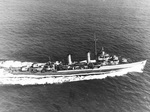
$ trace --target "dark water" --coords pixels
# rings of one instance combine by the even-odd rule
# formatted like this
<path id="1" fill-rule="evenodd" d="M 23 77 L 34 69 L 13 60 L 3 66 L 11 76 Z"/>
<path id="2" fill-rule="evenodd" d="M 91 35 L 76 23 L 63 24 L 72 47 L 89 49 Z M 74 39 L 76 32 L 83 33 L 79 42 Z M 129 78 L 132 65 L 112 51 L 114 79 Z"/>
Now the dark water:
<path id="1" fill-rule="evenodd" d="M 149 64 L 150 56 L 150 0 L 80 0 L 24 0 L 26 1 L 18 0 L 0 0 L 0 55 L 1 59 L 10 59 L 24 61 L 29 61 L 44 62 L 48 60 L 47 56 L 50 56 L 52 60 L 65 60 L 68 54 L 72 54 L 73 60 L 81 60 L 86 58 L 86 54 L 89 50 L 94 54 L 93 35 L 95 32 L 98 39 L 98 49 L 104 46 L 106 51 L 112 54 L 115 54 L 129 58 L 136 61 L 144 59 L 149 59 L 143 74 L 135 73 L 128 74 L 121 77 L 116 77 L 99 80 L 84 81 L 52 85 L 17 86 L 0 86 L 0 112 L 79 112 L 150 112 L 150 69 L 149 71 L 150 63 Z"/>

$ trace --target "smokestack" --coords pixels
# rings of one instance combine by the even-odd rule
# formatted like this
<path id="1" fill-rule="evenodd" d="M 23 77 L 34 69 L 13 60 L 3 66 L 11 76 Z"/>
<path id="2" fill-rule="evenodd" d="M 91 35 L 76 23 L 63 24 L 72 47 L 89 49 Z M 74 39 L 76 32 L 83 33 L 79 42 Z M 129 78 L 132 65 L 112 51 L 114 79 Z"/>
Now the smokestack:
<path id="1" fill-rule="evenodd" d="M 68 58 L 68 64 L 71 65 L 72 64 L 71 55 L 69 53 Z"/>
<path id="2" fill-rule="evenodd" d="M 90 58 L 90 52 L 88 52 L 87 55 L 87 63 L 90 63 L 91 59 Z"/>

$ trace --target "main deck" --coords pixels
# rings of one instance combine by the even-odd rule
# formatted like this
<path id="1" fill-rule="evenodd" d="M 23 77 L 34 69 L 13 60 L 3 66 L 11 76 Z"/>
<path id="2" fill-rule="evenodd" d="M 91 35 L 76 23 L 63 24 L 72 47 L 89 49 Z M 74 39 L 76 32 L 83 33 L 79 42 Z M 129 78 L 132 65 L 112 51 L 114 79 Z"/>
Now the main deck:
<path id="1" fill-rule="evenodd" d="M 142 61 L 138 62 L 137 62 L 125 64 L 113 65 L 102 66 L 99 68 L 88 69 L 84 69 L 68 70 L 52 71 L 48 71 L 43 73 L 39 72 L 34 73 L 27 71 L 28 72 L 15 71 L 11 73 L 14 75 L 71 75 L 86 74 L 93 73 L 94 71 L 94 73 L 98 72 L 103 74 L 103 73 L 107 72 L 105 73 L 109 72 L 114 71 L 121 69 L 133 68 L 137 67 L 137 71 L 139 69 L 144 69 L 145 63 L 146 65 L 147 60 Z"/>

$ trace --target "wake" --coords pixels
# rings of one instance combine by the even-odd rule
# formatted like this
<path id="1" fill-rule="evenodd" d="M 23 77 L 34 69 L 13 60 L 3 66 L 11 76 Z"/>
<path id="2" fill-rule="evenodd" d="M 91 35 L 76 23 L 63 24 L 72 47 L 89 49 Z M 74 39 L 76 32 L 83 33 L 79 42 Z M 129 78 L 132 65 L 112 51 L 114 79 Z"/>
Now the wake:
<path id="1" fill-rule="evenodd" d="M 30 62 L 26 62 L 12 61 L 0 61 L 0 85 L 32 85 L 49 84 L 60 84 L 66 82 L 82 81 L 85 80 L 102 79 L 106 79 L 104 78 L 109 77 L 122 76 L 130 72 L 137 72 L 142 73 L 146 62 L 146 60 L 141 62 L 133 65 L 135 66 L 130 66 L 130 67 L 117 70 L 115 70 L 107 72 L 101 72 L 83 73 L 67 75 L 34 75 L 24 75 L 22 74 L 14 75 L 10 73 L 6 70 L 3 68 L 18 67 L 26 66 L 30 66 L 34 63 Z M 44 63 L 40 63 L 38 64 L 42 64 Z"/>
<path id="2" fill-rule="evenodd" d="M 102 79 L 106 79 L 104 78 L 109 77 L 122 76 L 130 72 L 134 72 L 136 69 L 136 73 L 137 71 L 136 67 L 134 68 L 129 68 L 113 71 L 105 73 L 102 74 L 101 72 L 91 73 L 90 74 L 88 73 L 81 74 L 72 76 L 66 75 L 63 76 L 63 75 L 56 76 L 52 75 L 53 76 L 49 75 L 44 75 L 40 76 L 36 75 L 15 75 L 8 73 L 1 69 L 0 72 L 1 76 L 0 77 L 0 84 L 3 85 L 33 85 L 50 84 L 60 84 L 66 82 L 82 81 L 85 80 Z M 142 70 L 138 71 L 138 72 L 142 73 L 143 71 Z"/>

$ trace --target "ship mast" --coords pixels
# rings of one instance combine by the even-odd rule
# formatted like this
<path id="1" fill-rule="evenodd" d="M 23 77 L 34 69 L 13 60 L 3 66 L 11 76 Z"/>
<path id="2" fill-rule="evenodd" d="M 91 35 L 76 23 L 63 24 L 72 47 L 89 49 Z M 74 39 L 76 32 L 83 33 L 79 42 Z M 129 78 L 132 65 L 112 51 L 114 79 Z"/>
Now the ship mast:
<path id="1" fill-rule="evenodd" d="M 94 42 L 95 54 L 95 58 L 97 62 L 97 44 L 98 38 L 97 40 L 96 36 L 94 32 Z"/>

